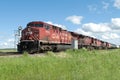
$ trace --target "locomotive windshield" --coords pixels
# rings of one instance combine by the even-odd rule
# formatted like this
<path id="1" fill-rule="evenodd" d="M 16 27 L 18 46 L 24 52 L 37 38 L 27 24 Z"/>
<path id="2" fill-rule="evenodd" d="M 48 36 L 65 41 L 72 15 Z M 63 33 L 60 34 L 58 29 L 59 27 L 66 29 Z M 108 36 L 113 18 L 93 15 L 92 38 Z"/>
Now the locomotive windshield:
<path id="1" fill-rule="evenodd" d="M 35 24 L 31 23 L 26 26 L 35 27 L 43 27 L 43 24 L 39 24 L 37 23 Z"/>

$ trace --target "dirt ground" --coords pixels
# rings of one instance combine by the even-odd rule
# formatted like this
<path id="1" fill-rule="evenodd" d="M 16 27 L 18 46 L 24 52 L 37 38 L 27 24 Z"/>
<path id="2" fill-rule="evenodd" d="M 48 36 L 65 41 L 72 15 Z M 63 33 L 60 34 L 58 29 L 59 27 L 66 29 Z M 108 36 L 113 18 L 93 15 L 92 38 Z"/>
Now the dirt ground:
<path id="1" fill-rule="evenodd" d="M 0 52 L 0 57 L 20 57 L 25 55 L 17 52 Z M 53 55 L 54 56 L 63 58 L 68 57 L 70 57 L 70 55 L 68 55 L 64 52 L 57 52 L 51 55 Z M 48 54 L 44 53 L 35 53 L 33 54 L 27 54 L 30 56 L 35 57 L 33 56 L 40 57 L 44 57 Z"/>

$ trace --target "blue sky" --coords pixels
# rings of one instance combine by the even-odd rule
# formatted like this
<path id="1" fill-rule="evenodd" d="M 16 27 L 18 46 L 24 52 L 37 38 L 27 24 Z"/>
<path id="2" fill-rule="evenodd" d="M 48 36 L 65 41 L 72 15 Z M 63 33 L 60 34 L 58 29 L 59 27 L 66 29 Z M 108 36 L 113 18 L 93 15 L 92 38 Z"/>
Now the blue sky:
<path id="1" fill-rule="evenodd" d="M 92 36 L 105 41 L 119 45 L 120 45 L 120 0 L 9 0 L 11 1 L 5 0 L 1 0 L 0 3 L 0 35 L 0 48 L 10 48 L 14 47 L 14 31 L 17 30 L 18 26 L 23 26 L 21 27 L 25 28 L 27 23 L 33 21 L 42 21 L 47 22 L 51 24 L 58 25 L 58 26 L 66 28 L 68 30 L 80 33 L 81 34 Z"/>

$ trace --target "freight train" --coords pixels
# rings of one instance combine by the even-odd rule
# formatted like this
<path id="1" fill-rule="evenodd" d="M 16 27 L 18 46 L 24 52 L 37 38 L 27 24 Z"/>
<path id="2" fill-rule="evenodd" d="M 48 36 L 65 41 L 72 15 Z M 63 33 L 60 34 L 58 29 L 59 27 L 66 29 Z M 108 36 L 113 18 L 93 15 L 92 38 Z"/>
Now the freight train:
<path id="1" fill-rule="evenodd" d="M 110 48 L 113 46 L 109 43 L 104 41 L 88 36 L 87 36 L 73 32 L 65 30 L 57 26 L 53 25 L 40 21 L 32 21 L 34 22 L 29 22 L 26 27 L 26 28 L 22 30 L 21 34 L 21 38 L 19 43 L 17 47 L 17 48 L 19 52 L 28 51 L 30 53 L 46 51 L 55 51 L 64 50 L 72 48 L 71 45 L 72 45 L 72 41 L 77 40 L 77 42 L 78 46 L 76 47 L 80 48 L 84 47 L 90 49 L 105 49 Z"/>

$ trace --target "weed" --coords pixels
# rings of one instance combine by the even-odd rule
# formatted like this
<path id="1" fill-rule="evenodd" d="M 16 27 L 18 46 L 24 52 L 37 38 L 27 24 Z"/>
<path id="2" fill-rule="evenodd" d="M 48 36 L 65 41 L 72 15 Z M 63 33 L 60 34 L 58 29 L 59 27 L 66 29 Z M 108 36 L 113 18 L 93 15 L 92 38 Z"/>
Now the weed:
<path id="1" fill-rule="evenodd" d="M 30 54 L 26 51 L 24 51 L 23 54 L 24 57 L 28 57 L 29 55 Z"/>

